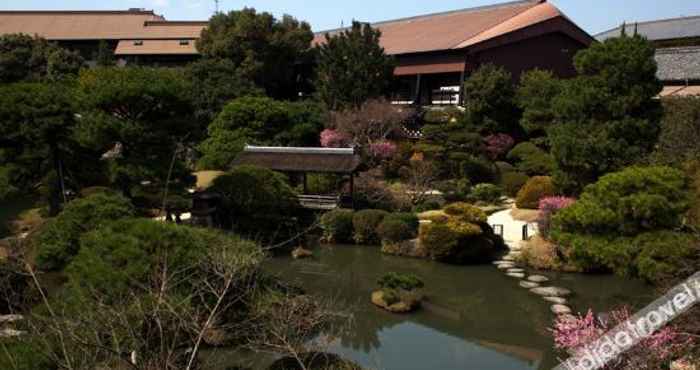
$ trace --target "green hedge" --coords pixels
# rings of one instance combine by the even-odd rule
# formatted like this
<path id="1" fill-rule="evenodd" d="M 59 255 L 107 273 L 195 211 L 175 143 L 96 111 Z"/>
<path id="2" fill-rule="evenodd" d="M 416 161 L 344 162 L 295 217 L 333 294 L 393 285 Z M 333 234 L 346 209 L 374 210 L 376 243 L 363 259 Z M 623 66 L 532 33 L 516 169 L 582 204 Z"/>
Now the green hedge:
<path id="1" fill-rule="evenodd" d="M 474 202 L 493 203 L 498 202 L 502 196 L 503 192 L 501 188 L 493 184 L 487 183 L 482 183 L 474 186 L 471 190 L 467 199 Z"/>
<path id="2" fill-rule="evenodd" d="M 384 243 L 397 243 L 415 238 L 417 235 L 419 225 L 419 221 L 416 215 L 411 213 L 394 213 L 386 216 L 377 228 L 377 233 L 383 244 Z"/>
<path id="3" fill-rule="evenodd" d="M 531 176 L 542 175 L 547 175 L 551 174 L 554 168 L 555 164 L 553 157 L 548 153 L 541 149 L 531 142 L 524 142 L 517 145 L 508 153 L 507 158 L 510 161 L 515 164 L 519 171 L 526 173 Z"/>
<path id="4" fill-rule="evenodd" d="M 518 192 L 516 199 L 516 204 L 518 208 L 525 209 L 537 209 L 539 206 L 539 202 L 542 198 L 555 195 L 555 189 L 551 177 L 543 176 L 535 176 L 527 181 L 523 187 Z"/>
<path id="5" fill-rule="evenodd" d="M 323 241 L 331 243 L 349 243 L 353 242 L 353 234 L 354 230 L 353 225 L 353 218 L 354 214 L 352 210 L 338 209 L 325 213 L 320 220 L 321 227 L 323 230 Z"/>
<path id="6" fill-rule="evenodd" d="M 38 251 L 36 262 L 42 270 L 60 270 L 79 252 L 79 239 L 83 233 L 90 231 L 103 224 L 119 219 L 132 217 L 136 214 L 134 208 L 128 199 L 120 195 L 98 192 L 84 198 L 75 200 L 68 204 L 58 216 L 48 221 L 41 229 L 34 240 Z"/>
<path id="7" fill-rule="evenodd" d="M 511 172 L 501 173 L 500 182 L 501 187 L 508 196 L 515 197 L 522 187 L 526 184 L 529 179 L 529 176 L 522 172 L 515 171 Z"/>
<path id="8" fill-rule="evenodd" d="M 380 240 L 376 230 L 379 225 L 389 213 L 382 210 L 361 210 L 363 211 L 356 212 L 353 217 L 353 223 L 354 233 L 353 238 L 357 244 L 378 244 Z"/>
<path id="9" fill-rule="evenodd" d="M 413 274 L 407 273 L 402 273 L 390 272 L 381 277 L 377 282 L 379 286 L 383 289 L 400 289 L 408 291 L 419 289 L 424 287 L 424 282 L 417 276 Z"/>

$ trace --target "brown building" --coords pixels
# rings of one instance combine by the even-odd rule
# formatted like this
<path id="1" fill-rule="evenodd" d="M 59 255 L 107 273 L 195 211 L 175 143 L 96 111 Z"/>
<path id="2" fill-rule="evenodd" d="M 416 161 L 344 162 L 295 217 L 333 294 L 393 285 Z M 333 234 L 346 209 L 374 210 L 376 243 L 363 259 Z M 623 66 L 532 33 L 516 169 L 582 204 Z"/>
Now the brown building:
<path id="1" fill-rule="evenodd" d="M 125 11 L 0 11 L 0 34 L 19 33 L 39 36 L 72 50 L 79 50 L 86 60 L 93 60 L 97 52 L 100 41 L 106 41 L 118 59 L 125 63 L 135 62 L 161 65 L 182 64 L 198 58 L 198 53 L 194 44 L 207 22 L 169 21 L 151 11 L 140 9 L 132 9 Z"/>
<path id="2" fill-rule="evenodd" d="M 536 68 L 550 70 L 560 77 L 570 77 L 574 75 L 573 60 L 575 53 L 591 44 L 595 40 L 546 0 L 525 0 L 488 6 L 375 23 L 371 25 L 382 31 L 381 43 L 387 53 L 396 56 L 398 66 L 395 71 L 398 81 L 398 88 L 393 98 L 396 103 L 430 105 L 458 104 L 461 99 L 461 91 L 464 79 L 482 64 L 491 63 L 504 67 L 512 73 L 514 80 L 518 80 L 522 72 Z M 339 29 L 317 33 L 315 43 L 323 43 L 327 33 L 332 34 L 343 30 Z"/>
<path id="3" fill-rule="evenodd" d="M 464 79 L 482 64 L 491 63 L 508 68 L 516 81 L 522 72 L 535 68 L 550 70 L 562 78 L 574 75 L 572 59 L 575 53 L 593 42 L 593 38 L 580 28 L 554 6 L 544 0 L 523 0 L 514 2 L 374 23 L 373 26 L 382 31 L 381 43 L 387 53 L 396 57 L 398 65 L 395 71 L 397 79 L 393 100 L 402 104 L 437 105 L 459 104 Z M 162 65 L 176 65 L 186 63 L 199 57 L 194 43 L 208 22 L 184 21 L 169 21 L 151 11 L 133 9 L 126 11 L 0 11 L 0 34 L 21 33 L 41 36 L 68 48 L 80 50 L 87 60 L 94 59 L 100 40 L 107 41 L 122 64 L 135 63 Z M 316 33 L 315 43 L 323 42 L 325 35 L 343 31 L 338 29 Z"/>

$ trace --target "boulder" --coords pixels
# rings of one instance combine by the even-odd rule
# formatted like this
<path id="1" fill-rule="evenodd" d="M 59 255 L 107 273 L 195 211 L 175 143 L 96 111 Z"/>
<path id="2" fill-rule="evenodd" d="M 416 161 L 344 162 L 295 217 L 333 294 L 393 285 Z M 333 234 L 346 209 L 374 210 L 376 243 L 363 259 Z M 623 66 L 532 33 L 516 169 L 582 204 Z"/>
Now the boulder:
<path id="1" fill-rule="evenodd" d="M 390 312 L 395 313 L 408 313 L 413 311 L 419 307 L 420 303 L 420 299 L 405 300 L 401 300 L 397 302 L 390 304 L 385 300 L 385 292 L 381 290 L 377 290 L 372 293 L 371 298 L 371 302 L 375 305 Z"/>
<path id="2" fill-rule="evenodd" d="M 548 282 L 550 279 L 544 276 L 540 275 L 532 275 L 527 278 L 527 280 L 538 283 Z"/>
<path id="3" fill-rule="evenodd" d="M 302 247 L 299 247 L 292 251 L 292 256 L 295 260 L 296 259 L 308 258 L 313 256 L 313 252 Z"/>
<path id="4" fill-rule="evenodd" d="M 530 290 L 533 293 L 541 296 L 554 297 L 565 297 L 570 295 L 571 291 L 563 288 L 555 287 L 537 287 L 539 288 L 534 288 Z"/>
<path id="5" fill-rule="evenodd" d="M 567 315 L 572 313 L 571 309 L 568 306 L 564 305 L 556 304 L 551 306 L 551 310 L 554 314 L 559 315 Z"/>
<path id="6" fill-rule="evenodd" d="M 544 300 L 552 303 L 557 304 L 565 305 L 567 302 L 568 301 L 564 298 L 560 297 L 543 297 Z"/>
<path id="7" fill-rule="evenodd" d="M 524 288 L 529 289 L 535 288 L 540 286 L 540 284 L 534 282 L 526 281 L 521 281 L 520 284 L 520 286 Z"/>

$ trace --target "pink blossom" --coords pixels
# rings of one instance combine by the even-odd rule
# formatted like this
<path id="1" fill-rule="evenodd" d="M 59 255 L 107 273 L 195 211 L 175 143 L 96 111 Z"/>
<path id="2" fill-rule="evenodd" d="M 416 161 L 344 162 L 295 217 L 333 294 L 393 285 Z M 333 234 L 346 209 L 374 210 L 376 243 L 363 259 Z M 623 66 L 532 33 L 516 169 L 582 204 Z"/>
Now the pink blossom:
<path id="1" fill-rule="evenodd" d="M 392 157 L 396 152 L 397 148 L 395 144 L 389 141 L 382 141 L 384 142 L 375 143 L 370 145 L 369 150 L 370 154 L 374 157 L 380 159 L 388 159 Z"/>
<path id="2" fill-rule="evenodd" d="M 568 207 L 572 205 L 576 202 L 575 198 L 564 197 L 560 196 L 554 196 L 550 197 L 546 197 L 541 199 L 539 203 L 539 210 L 542 211 L 556 212 L 557 211 Z"/>
<path id="3" fill-rule="evenodd" d="M 347 135 L 336 130 L 330 129 L 326 129 L 321 132 L 320 136 L 320 140 L 321 146 L 331 148 L 338 148 L 349 147 L 351 143 L 351 138 Z"/>
<path id="4" fill-rule="evenodd" d="M 497 159 L 505 154 L 512 148 L 515 143 L 514 139 L 510 136 L 506 134 L 497 134 L 493 135 L 487 136 L 484 140 L 486 144 L 486 151 L 489 156 L 493 160 Z"/>

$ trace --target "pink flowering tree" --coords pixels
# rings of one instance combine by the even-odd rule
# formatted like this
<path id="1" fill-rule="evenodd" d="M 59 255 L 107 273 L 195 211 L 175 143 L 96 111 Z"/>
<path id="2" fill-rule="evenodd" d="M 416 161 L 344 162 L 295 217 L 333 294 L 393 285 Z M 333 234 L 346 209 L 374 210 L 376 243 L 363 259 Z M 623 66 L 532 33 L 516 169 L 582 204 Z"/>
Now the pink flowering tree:
<path id="1" fill-rule="evenodd" d="M 537 219 L 539 232 L 544 238 L 548 238 L 551 227 L 551 221 L 553 216 L 559 211 L 572 205 L 576 202 L 576 199 L 567 197 L 557 196 L 547 197 L 541 199 L 539 203 L 539 213 Z"/>
<path id="2" fill-rule="evenodd" d="M 487 154 L 492 160 L 496 160 L 503 157 L 514 145 L 515 143 L 514 139 L 510 136 L 506 134 L 497 134 L 488 136 L 484 139 L 486 146 L 486 150 Z"/>
<path id="3" fill-rule="evenodd" d="M 604 369 L 657 369 L 662 368 L 674 359 L 688 350 L 693 343 L 693 338 L 687 335 L 679 333 L 673 326 L 667 326 L 653 334 L 610 363 Z M 555 319 L 554 326 L 551 330 L 554 338 L 555 348 L 566 352 L 572 356 L 580 351 L 585 350 L 585 346 L 590 344 L 617 326 L 627 321 L 632 315 L 628 308 L 624 307 L 608 313 L 605 320 L 598 319 L 590 309 L 586 315 L 577 317 L 561 316 Z"/>
<path id="4" fill-rule="evenodd" d="M 395 144 L 389 141 L 383 141 L 375 143 L 369 145 L 369 152 L 372 157 L 377 160 L 384 160 L 392 158 L 397 152 L 397 148 Z"/>
<path id="5" fill-rule="evenodd" d="M 345 148 L 351 146 L 352 138 L 348 135 L 333 129 L 326 129 L 321 132 L 320 136 L 320 140 L 321 146 L 329 148 Z"/>

